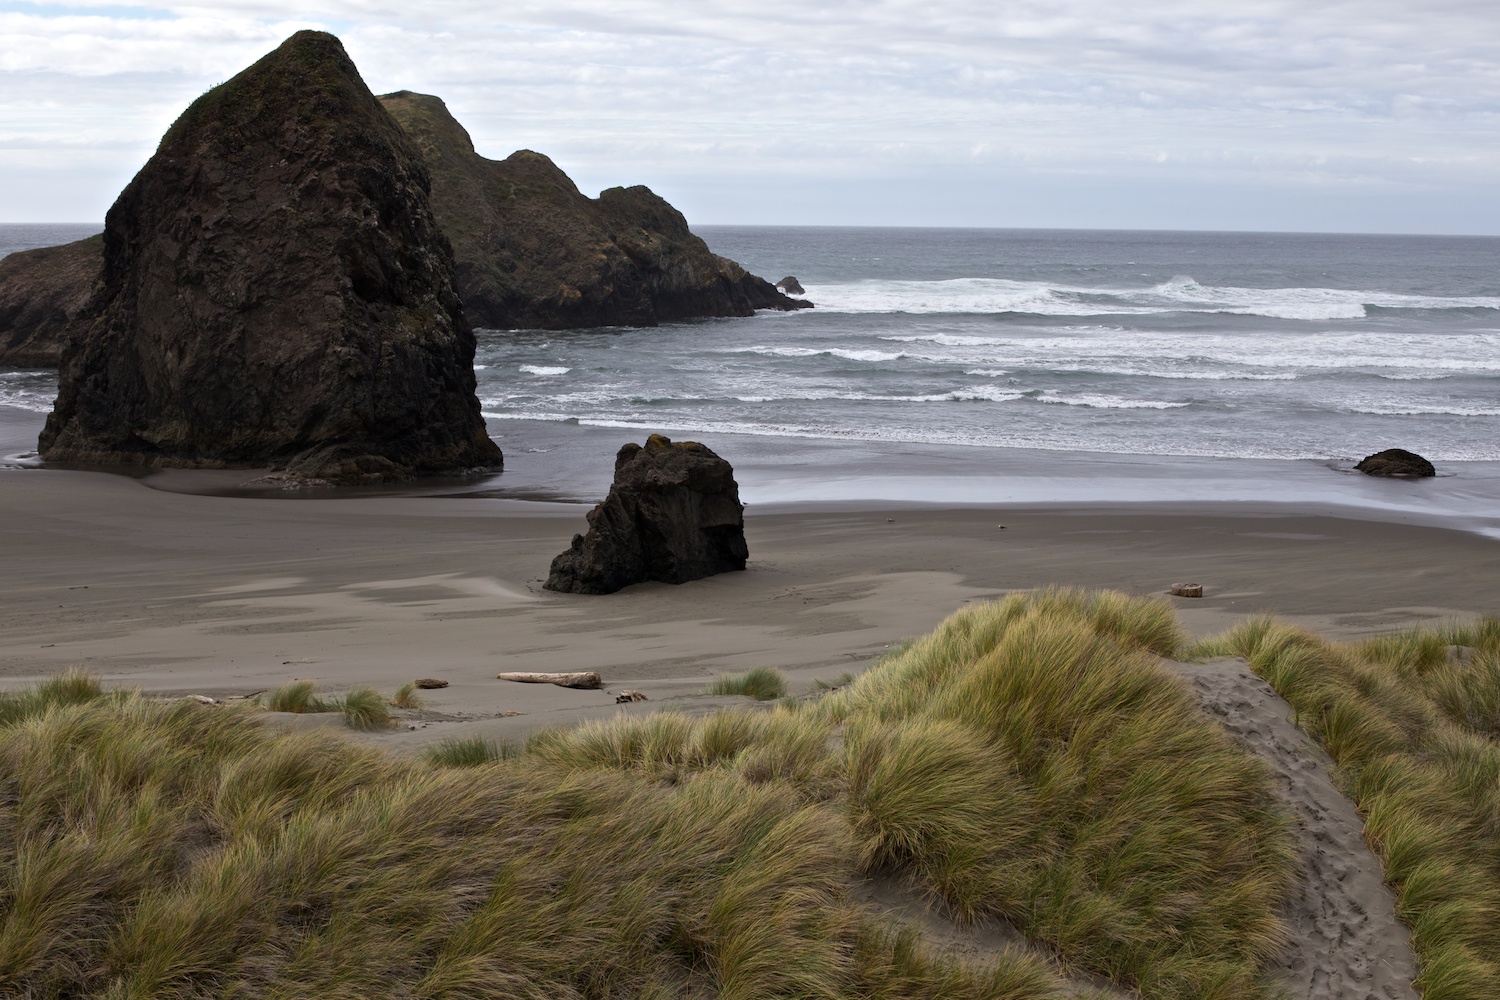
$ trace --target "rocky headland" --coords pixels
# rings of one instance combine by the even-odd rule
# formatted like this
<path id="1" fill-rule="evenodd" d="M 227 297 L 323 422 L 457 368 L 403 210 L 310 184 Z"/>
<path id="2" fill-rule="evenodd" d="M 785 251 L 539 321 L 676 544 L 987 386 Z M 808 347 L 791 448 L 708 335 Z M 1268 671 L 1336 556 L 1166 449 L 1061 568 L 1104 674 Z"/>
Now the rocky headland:
<path id="1" fill-rule="evenodd" d="M 363 481 L 500 466 L 502 455 L 486 433 L 472 371 L 475 342 L 460 305 L 450 249 L 429 204 L 430 179 L 421 154 L 366 86 L 336 37 L 304 30 L 234 78 L 204 94 L 183 113 L 109 211 L 103 236 L 103 272 L 87 335 L 69 341 L 62 351 L 59 396 L 39 442 L 45 460 L 206 467 L 276 467 L 296 477 Z"/>
<path id="2" fill-rule="evenodd" d="M 0 259 L 0 365 L 20 367 L 56 367 L 65 342 L 78 330 L 87 326 L 80 319 L 100 277 L 104 239 L 99 234 L 74 243 L 15 252 Z"/>
<path id="3" fill-rule="evenodd" d="M 731 464 L 697 442 L 674 442 L 662 435 L 652 434 L 643 447 L 629 442 L 616 455 L 613 484 L 607 498 L 588 513 L 588 534 L 575 535 L 569 548 L 554 559 L 544 588 L 555 591 L 605 595 L 639 582 L 654 581 L 678 584 L 727 571 L 744 570 L 748 557 L 742 508 Z"/>
<path id="4" fill-rule="evenodd" d="M 708 317 L 748 316 L 761 309 L 792 310 L 812 307 L 793 278 L 777 287 L 714 252 L 689 229 L 682 214 L 644 186 L 607 189 L 596 200 L 584 196 L 562 170 L 544 155 L 523 149 L 498 162 L 478 155 L 468 134 L 437 97 L 401 91 L 378 99 L 424 156 L 431 182 L 430 201 L 439 228 L 452 244 L 460 300 L 468 323 L 479 327 L 565 329 L 613 325 L 654 326 L 664 321 Z M 65 341 L 88 325 L 79 318 L 99 285 L 104 243 L 102 236 L 59 247 L 20 252 L 0 260 L 0 365 L 59 367 Z"/>
<path id="5" fill-rule="evenodd" d="M 682 214 L 646 187 L 610 188 L 591 200 L 547 156 L 523 149 L 498 162 L 478 155 L 469 136 L 438 97 L 400 91 L 380 100 L 423 152 L 431 170 L 433 204 L 440 225 L 454 245 L 460 291 L 468 320 L 478 327 L 563 329 L 611 325 L 654 326 L 663 321 L 700 317 L 749 316 L 759 309 L 791 310 L 810 307 L 716 253 L 690 231 Z"/>

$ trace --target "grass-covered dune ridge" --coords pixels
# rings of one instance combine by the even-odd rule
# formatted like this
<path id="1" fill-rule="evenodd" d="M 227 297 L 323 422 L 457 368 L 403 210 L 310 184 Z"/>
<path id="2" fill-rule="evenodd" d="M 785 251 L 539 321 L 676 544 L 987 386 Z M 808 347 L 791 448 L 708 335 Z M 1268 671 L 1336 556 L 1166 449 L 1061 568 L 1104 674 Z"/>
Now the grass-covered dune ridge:
<path id="1" fill-rule="evenodd" d="M 1334 644 L 1306 631 L 1266 619 L 1253 620 L 1194 649 L 1194 656 L 1241 655 L 1295 708 L 1298 725 L 1318 740 L 1339 765 L 1340 778 L 1366 818 L 1366 837 L 1383 861 L 1387 881 L 1397 890 L 1399 915 L 1410 925 L 1422 970 L 1418 982 L 1426 1000 L 1463 1000 L 1500 996 L 1500 713 L 1500 618 L 1413 630 L 1352 644 Z"/>
<path id="2" fill-rule="evenodd" d="M 1274 996 L 1257 971 L 1279 938 L 1275 911 L 1292 871 L 1287 831 L 1261 767 L 1198 713 L 1181 685 L 1150 662 L 1183 642 L 1168 607 L 1114 596 L 1066 592 L 1016 597 L 963 612 L 845 688 L 814 702 L 693 719 L 667 713 L 539 734 L 518 752 L 477 745 L 419 760 L 385 753 L 326 730 L 289 734 L 256 722 L 252 710 L 154 702 L 132 694 L 107 694 L 75 675 L 0 702 L 0 992 L 45 997 L 418 997 L 1043 998 L 1086 995 L 1065 965 L 1091 970 L 1155 998 Z M 926 953 L 910 933 L 884 929 L 850 901 L 852 887 L 873 875 L 914 881 L 964 914 L 1007 916 L 1066 964 L 1031 953 L 1005 953 L 981 970 Z"/>
<path id="3" fill-rule="evenodd" d="M 861 874 L 909 877 L 947 901 L 962 916 L 1003 916 L 1069 961 L 1154 997 L 1250 997 L 1267 994 L 1258 969 L 1281 943 L 1277 909 L 1294 875 L 1291 834 L 1261 765 L 1204 716 L 1183 686 L 1153 663 L 1155 655 L 1176 653 L 1184 641 L 1169 605 L 1117 595 L 1052 590 L 967 609 L 841 690 L 809 705 L 756 715 L 728 713 L 702 721 L 664 713 L 537 735 L 528 751 L 563 767 L 632 769 L 673 781 L 725 770 L 756 780 L 788 780 L 806 795 L 825 797 L 845 814 Z"/>
<path id="4" fill-rule="evenodd" d="M 6 775 L 0 818 L 0 991 L 35 997 L 701 997 L 1055 997 L 1061 984 L 1045 962 L 1021 957 L 975 973 L 931 960 L 908 936 L 886 934 L 841 905 L 850 869 L 837 813 L 800 797 L 788 783 L 752 783 L 724 773 L 670 787 L 635 774 L 555 770 L 538 764 L 445 770 L 368 748 L 327 732 L 286 735 L 256 723 L 250 713 L 90 693 L 85 683 L 29 694 L 0 730 L 0 763 Z"/>

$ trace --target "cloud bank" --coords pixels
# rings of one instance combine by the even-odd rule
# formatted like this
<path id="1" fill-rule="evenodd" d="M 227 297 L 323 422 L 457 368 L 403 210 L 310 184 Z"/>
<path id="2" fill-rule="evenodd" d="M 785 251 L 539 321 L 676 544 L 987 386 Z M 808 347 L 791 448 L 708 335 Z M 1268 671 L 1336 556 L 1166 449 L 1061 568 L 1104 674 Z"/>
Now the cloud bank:
<path id="1" fill-rule="evenodd" d="M 0 2 L 0 221 L 96 220 L 185 104 L 304 26 L 337 32 L 376 92 L 406 88 L 442 95 L 487 156 L 531 147 L 552 155 L 590 193 L 610 184 L 649 183 L 699 222 L 1289 229 L 1500 233 L 1500 199 L 1492 190 L 1500 157 L 1500 6 L 1484 2 L 1200 2 L 901 0 L 673 4 L 648 0 L 576 0 L 498 5 L 460 0 L 412 4 L 318 0 L 302 3 Z"/>

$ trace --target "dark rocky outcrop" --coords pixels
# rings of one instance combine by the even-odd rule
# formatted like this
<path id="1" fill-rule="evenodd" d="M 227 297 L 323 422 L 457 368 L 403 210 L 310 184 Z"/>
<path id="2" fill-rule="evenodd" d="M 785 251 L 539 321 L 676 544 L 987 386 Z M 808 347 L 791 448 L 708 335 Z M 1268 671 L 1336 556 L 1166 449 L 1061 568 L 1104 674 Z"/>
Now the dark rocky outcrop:
<path id="1" fill-rule="evenodd" d="M 1356 470 L 1371 476 L 1398 478 L 1422 478 L 1435 476 L 1435 469 L 1431 462 L 1419 455 L 1403 449 L 1388 449 L 1366 457 L 1355 466 Z"/>
<path id="2" fill-rule="evenodd" d="M 801 295 L 805 294 L 805 290 L 796 277 L 789 275 L 777 282 L 775 287 L 786 294 L 791 295 Z"/>
<path id="3" fill-rule="evenodd" d="M 743 511 L 731 465 L 701 443 L 672 441 L 661 435 L 652 435 L 643 447 L 627 443 L 616 456 L 614 482 L 607 498 L 588 514 L 588 534 L 575 536 L 569 549 L 554 558 L 545 588 L 556 591 L 593 594 L 611 593 L 629 585 L 650 580 L 678 584 L 722 572 L 745 569 L 748 553 L 743 528 Z"/>
<path id="4" fill-rule="evenodd" d="M 277 466 L 298 477 L 365 480 L 498 466 L 502 456 L 484 430 L 472 369 L 475 341 L 459 304 L 450 246 L 433 217 L 423 157 L 364 84 L 336 37 L 304 30 L 239 75 L 197 99 L 167 132 L 157 151 L 110 208 L 103 237 L 104 276 L 90 331 L 63 351 L 59 396 L 39 443 L 48 461 L 117 462 L 187 466 Z"/>
<path id="5" fill-rule="evenodd" d="M 98 235 L 72 243 L 11 253 L 0 260 L 0 365 L 23 367 L 56 367 L 65 342 L 77 331 L 88 325 L 79 320 L 96 287 L 102 263 L 103 236 Z"/>
<path id="6" fill-rule="evenodd" d="M 380 99 L 424 153 L 433 177 L 432 198 L 438 221 L 454 245 L 459 286 L 468 320 L 478 327 L 562 329 L 611 325 L 653 326 L 662 321 L 697 317 L 748 316 L 758 309 L 799 309 L 811 304 L 790 298 L 732 261 L 716 255 L 690 231 L 682 214 L 646 187 L 610 188 L 591 200 L 547 157 L 524 149 L 499 162 L 477 155 L 468 134 L 437 97 L 399 91 Z"/>

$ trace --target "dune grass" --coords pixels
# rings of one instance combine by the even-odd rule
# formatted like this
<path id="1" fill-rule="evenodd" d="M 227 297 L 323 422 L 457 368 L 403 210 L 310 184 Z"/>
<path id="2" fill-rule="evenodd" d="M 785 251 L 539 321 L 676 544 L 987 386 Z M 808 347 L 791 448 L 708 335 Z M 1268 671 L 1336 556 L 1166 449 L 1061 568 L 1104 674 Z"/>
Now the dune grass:
<path id="1" fill-rule="evenodd" d="M 786 681 L 780 671 L 770 667 L 756 667 L 742 673 L 718 675 L 707 689 L 707 693 L 714 695 L 745 696 L 760 701 L 772 701 L 785 697 L 787 693 Z"/>
<path id="2" fill-rule="evenodd" d="M 337 706 L 332 702 L 315 694 L 316 683 L 310 680 L 298 680 L 274 689 L 261 696 L 261 705 L 268 711 L 300 714 L 332 712 L 337 710 Z"/>
<path id="3" fill-rule="evenodd" d="M 480 737 L 446 739 L 423 750 L 423 758 L 430 764 L 445 767 L 474 767 L 509 759 L 517 755 L 511 746 Z"/>
<path id="4" fill-rule="evenodd" d="M 77 669 L 71 669 L 32 688 L 11 692 L 0 692 L 0 725 L 6 725 L 44 712 L 50 708 L 89 703 L 103 697 L 103 691 L 97 679 Z"/>
<path id="5" fill-rule="evenodd" d="M 1068 965 L 1090 970 L 1156 1000 L 1272 997 L 1258 966 L 1280 938 L 1275 912 L 1291 874 L 1290 840 L 1263 770 L 1199 713 L 1182 686 L 1154 665 L 1150 655 L 1183 644 L 1165 604 L 1071 591 L 1018 596 L 965 611 L 822 699 L 692 718 L 668 712 L 535 734 L 520 752 L 481 740 L 454 741 L 410 758 L 389 754 L 324 729 L 292 734 L 255 724 L 252 710 L 104 694 L 81 677 L 4 700 L 0 770 L 0 993 L 46 997 L 289 997 L 726 998 L 730 1000 L 1056 1000 L 1097 995 L 1063 974 Z M 964 915 L 1008 917 L 1044 948 L 1003 952 L 982 968 L 929 952 L 910 929 L 888 928 L 851 901 L 851 888 L 872 875 L 913 882 Z M 270 702 L 311 705 L 315 693 L 302 689 Z"/>
<path id="6" fill-rule="evenodd" d="M 425 705 L 424 699 L 416 693 L 417 689 L 415 682 L 407 682 L 398 689 L 390 700 L 390 706 L 406 710 L 421 710 Z"/>
<path id="7" fill-rule="evenodd" d="M 266 711 L 304 714 L 341 713 L 346 725 L 355 730 L 370 731 L 391 725 L 392 719 L 386 699 L 370 687 L 355 687 L 340 697 L 326 698 L 316 694 L 315 681 L 299 680 L 277 688 L 262 696 L 259 703 Z"/>
<path id="8" fill-rule="evenodd" d="M 1353 644 L 1331 643 L 1305 630 L 1263 618 L 1252 620 L 1192 650 L 1195 656 L 1240 655 L 1293 706 L 1299 726 L 1320 742 L 1338 764 L 1340 779 L 1365 816 L 1367 838 L 1385 865 L 1386 878 L 1398 894 L 1398 913 L 1410 925 L 1422 970 L 1418 981 L 1426 1000 L 1451 1000 L 1500 996 L 1500 710 L 1500 619 L 1413 629 Z"/>
<path id="9" fill-rule="evenodd" d="M 359 687 L 352 689 L 336 702 L 338 710 L 342 712 L 346 725 L 353 729 L 367 731 L 388 727 L 392 721 L 387 700 L 374 689 L 367 687 Z"/>
<path id="10" fill-rule="evenodd" d="M 910 934 L 887 932 L 845 904 L 853 866 L 841 814 L 781 781 L 752 782 L 723 769 L 674 785 L 621 769 L 560 770 L 537 758 L 511 759 L 483 768 L 447 768 L 365 747 L 324 729 L 290 734 L 255 724 L 250 711 L 151 702 L 137 696 L 49 698 L 38 690 L 0 726 L 0 873 L 0 993 L 40 997 L 185 998 L 204 996 L 550 998 L 956 998 L 960 1000 L 1058 1000 L 1073 995 L 1048 961 L 1029 955 L 1003 955 L 991 968 L 969 969 L 923 950 Z"/>

